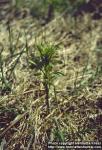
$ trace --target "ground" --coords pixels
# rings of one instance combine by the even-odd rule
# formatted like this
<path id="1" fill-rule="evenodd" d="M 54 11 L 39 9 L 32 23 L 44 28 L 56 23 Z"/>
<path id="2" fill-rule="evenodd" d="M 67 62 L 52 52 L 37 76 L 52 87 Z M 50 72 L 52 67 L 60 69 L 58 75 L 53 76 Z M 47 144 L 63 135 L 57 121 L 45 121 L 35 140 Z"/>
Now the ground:
<path id="1" fill-rule="evenodd" d="M 1 68 L 0 77 L 1 75 L 0 110 L 0 136 L 1 148 L 3 147 L 8 150 L 23 150 L 26 146 L 27 149 L 46 150 L 47 141 L 102 141 L 102 134 L 101 136 L 102 128 L 102 24 L 101 20 L 92 20 L 88 14 L 80 18 L 75 19 L 69 15 L 65 18 L 64 13 L 60 15 L 56 14 L 56 17 L 49 23 L 42 27 L 41 21 L 33 18 L 29 15 L 24 18 L 12 18 L 12 21 L 8 22 L 7 19 L 0 21 L 0 52 L 1 50 L 0 58 Z M 54 82 L 56 90 L 50 89 L 50 112 L 48 115 L 45 100 L 46 92 L 42 83 L 42 76 L 39 75 L 33 66 L 29 66 L 29 59 L 33 58 L 31 56 L 35 51 L 35 45 L 42 42 L 49 43 L 59 46 L 56 57 L 60 61 L 53 69 L 59 71 L 64 75 L 60 75 Z M 5 84 L 4 79 L 10 85 L 8 86 Z M 3 72 L 2 70 L 3 65 Z"/>

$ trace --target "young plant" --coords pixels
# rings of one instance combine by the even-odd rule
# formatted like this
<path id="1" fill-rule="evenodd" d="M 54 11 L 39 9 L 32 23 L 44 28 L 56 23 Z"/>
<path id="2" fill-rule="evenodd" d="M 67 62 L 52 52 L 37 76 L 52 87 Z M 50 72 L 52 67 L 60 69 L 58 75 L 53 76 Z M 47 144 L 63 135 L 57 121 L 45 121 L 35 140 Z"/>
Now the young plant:
<path id="1" fill-rule="evenodd" d="M 58 50 L 58 46 L 48 43 L 43 43 L 36 45 L 36 51 L 35 53 L 29 61 L 31 65 L 39 71 L 41 72 L 43 80 L 42 82 L 44 87 L 45 93 L 46 94 L 45 97 L 47 109 L 47 112 L 50 113 L 50 106 L 49 99 L 50 87 L 54 85 L 53 82 L 54 84 L 54 80 L 56 76 L 56 75 L 60 74 L 59 72 L 55 71 L 53 71 L 53 69 L 55 66 L 57 62 L 56 57 L 55 59 L 56 55 L 56 50 Z"/>

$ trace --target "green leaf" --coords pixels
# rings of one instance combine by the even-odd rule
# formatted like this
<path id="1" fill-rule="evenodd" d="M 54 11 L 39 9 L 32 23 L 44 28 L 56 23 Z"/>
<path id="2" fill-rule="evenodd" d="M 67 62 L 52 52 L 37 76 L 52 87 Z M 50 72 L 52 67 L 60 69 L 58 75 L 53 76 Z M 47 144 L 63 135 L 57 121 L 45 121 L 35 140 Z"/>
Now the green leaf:
<path id="1" fill-rule="evenodd" d="M 57 71 L 58 72 L 54 72 L 53 75 L 55 77 L 63 76 L 65 75 L 61 72 Z"/>

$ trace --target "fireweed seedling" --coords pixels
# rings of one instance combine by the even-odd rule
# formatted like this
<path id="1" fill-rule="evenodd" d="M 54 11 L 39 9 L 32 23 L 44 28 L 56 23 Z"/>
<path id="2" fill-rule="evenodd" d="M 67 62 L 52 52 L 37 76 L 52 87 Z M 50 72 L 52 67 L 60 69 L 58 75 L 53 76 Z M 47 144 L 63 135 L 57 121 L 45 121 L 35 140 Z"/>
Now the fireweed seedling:
<path id="1" fill-rule="evenodd" d="M 36 50 L 31 59 L 29 59 L 30 64 L 36 69 L 37 69 L 38 72 L 39 70 L 42 76 L 42 80 L 43 80 L 42 82 L 44 87 L 45 93 L 45 97 L 47 109 L 47 112 L 50 113 L 50 109 L 49 96 L 51 86 L 53 86 L 54 88 L 54 79 L 60 75 L 63 74 L 57 71 L 54 71 L 53 69 L 58 62 L 57 58 L 56 60 L 56 54 L 58 53 L 56 53 L 59 47 L 60 46 L 57 46 L 53 44 L 47 43 L 46 42 L 44 43 L 38 44 L 34 47 L 36 47 Z M 55 93 L 55 88 L 54 89 L 54 95 Z"/>

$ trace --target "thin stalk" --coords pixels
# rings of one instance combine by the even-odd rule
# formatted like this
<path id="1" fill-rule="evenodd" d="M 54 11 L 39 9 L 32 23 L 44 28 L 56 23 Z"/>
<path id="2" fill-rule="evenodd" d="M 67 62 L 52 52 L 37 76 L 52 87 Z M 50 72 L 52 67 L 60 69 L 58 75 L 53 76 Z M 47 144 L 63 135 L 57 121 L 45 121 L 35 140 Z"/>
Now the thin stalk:
<path id="1" fill-rule="evenodd" d="M 10 23 L 8 23 L 8 27 L 9 39 L 9 48 L 11 56 L 13 55 L 13 43 L 12 38 L 13 40 L 11 28 L 10 25 Z"/>
<path id="2" fill-rule="evenodd" d="M 54 92 L 54 97 L 57 104 L 57 106 L 60 112 L 61 114 L 61 112 L 58 102 L 57 97 L 56 88 L 53 84 Z"/>
<path id="3" fill-rule="evenodd" d="M 11 69 L 9 70 L 11 71 L 9 77 L 10 78 L 13 72 L 17 65 L 19 61 L 19 60 L 24 52 L 24 48 L 20 53 L 17 59 L 16 59 L 15 63 Z"/>

